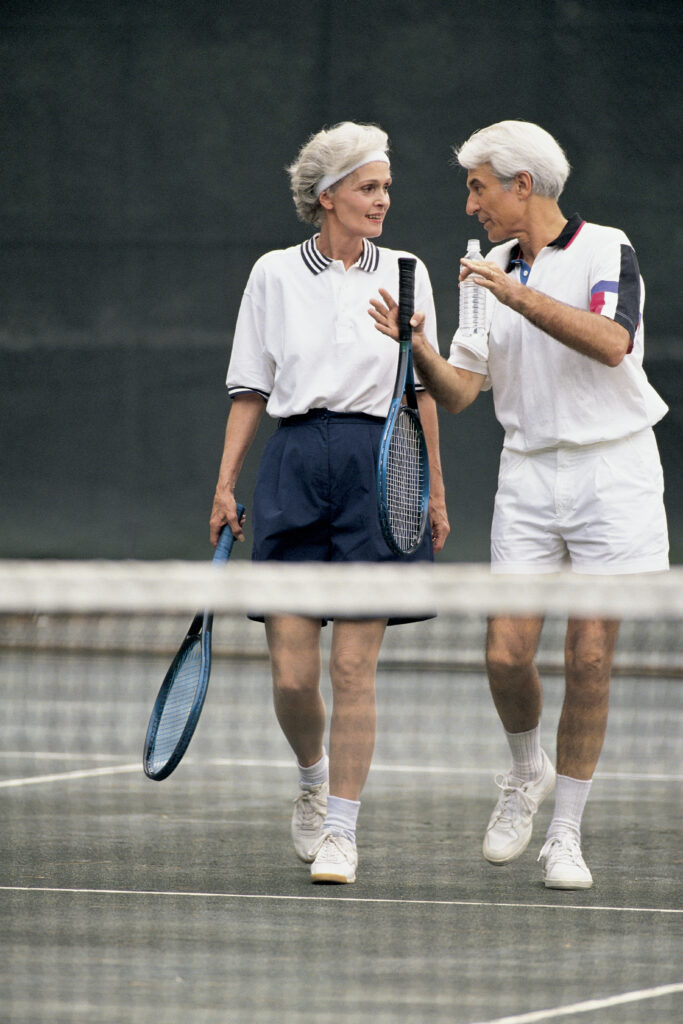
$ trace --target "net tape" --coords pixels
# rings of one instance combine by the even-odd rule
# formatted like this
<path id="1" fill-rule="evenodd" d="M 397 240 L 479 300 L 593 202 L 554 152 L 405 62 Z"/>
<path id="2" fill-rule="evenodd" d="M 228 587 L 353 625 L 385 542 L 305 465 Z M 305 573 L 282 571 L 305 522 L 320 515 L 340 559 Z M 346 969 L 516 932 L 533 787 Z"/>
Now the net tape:
<path id="1" fill-rule="evenodd" d="M 580 576 L 567 571 L 549 575 L 494 575 L 486 564 L 385 564 L 257 563 L 235 559 L 217 571 L 210 563 L 179 561 L 97 561 L 76 562 L 0 560 L 0 613 L 104 613 L 128 612 L 193 613 L 202 608 L 233 614 L 293 614 L 350 617 L 438 614 L 572 615 L 590 617 L 682 620 L 683 616 L 683 567 L 674 567 L 670 572 L 622 576 Z"/>

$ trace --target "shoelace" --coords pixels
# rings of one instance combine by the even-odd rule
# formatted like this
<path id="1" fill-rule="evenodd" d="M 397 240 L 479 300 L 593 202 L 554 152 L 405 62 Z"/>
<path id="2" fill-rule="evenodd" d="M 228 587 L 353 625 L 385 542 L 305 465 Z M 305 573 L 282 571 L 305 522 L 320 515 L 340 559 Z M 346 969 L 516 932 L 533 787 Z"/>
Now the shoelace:
<path id="1" fill-rule="evenodd" d="M 345 848 L 344 844 L 351 845 L 349 841 L 342 836 L 338 836 L 328 832 L 323 838 L 317 855 L 325 848 L 325 859 L 334 863 L 348 861 L 349 853 Z"/>
<path id="2" fill-rule="evenodd" d="M 532 816 L 538 808 L 537 801 L 524 790 L 523 785 L 511 785 L 509 776 L 500 774 L 495 777 L 495 783 L 502 791 L 497 808 L 497 821 L 507 819 L 514 825 L 522 816 L 523 810 Z"/>
<path id="3" fill-rule="evenodd" d="M 549 864 L 559 859 L 563 861 L 568 861 L 574 864 L 581 864 L 582 858 L 581 849 L 579 844 L 575 837 L 571 836 L 553 836 L 546 841 L 539 854 L 537 860 L 547 858 Z"/>
<path id="4" fill-rule="evenodd" d="M 323 813 L 322 801 L 318 793 L 310 791 L 304 790 L 295 798 L 294 803 L 297 807 L 304 826 L 315 822 Z"/>

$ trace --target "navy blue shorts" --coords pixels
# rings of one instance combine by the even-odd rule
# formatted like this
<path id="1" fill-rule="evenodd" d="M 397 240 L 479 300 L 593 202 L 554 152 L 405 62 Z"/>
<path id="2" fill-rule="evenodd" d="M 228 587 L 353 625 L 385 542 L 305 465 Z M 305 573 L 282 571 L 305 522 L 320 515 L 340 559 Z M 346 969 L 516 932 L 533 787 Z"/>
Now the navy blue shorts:
<path id="1" fill-rule="evenodd" d="M 361 414 L 344 414 L 315 409 L 305 415 L 284 419 L 266 444 L 259 468 L 253 503 L 253 524 L 254 540 L 252 559 L 256 561 L 384 562 L 392 561 L 413 562 L 433 560 L 431 534 L 428 528 L 418 550 L 405 558 L 398 558 L 385 543 L 379 524 L 376 490 L 376 468 L 384 419 Z"/>

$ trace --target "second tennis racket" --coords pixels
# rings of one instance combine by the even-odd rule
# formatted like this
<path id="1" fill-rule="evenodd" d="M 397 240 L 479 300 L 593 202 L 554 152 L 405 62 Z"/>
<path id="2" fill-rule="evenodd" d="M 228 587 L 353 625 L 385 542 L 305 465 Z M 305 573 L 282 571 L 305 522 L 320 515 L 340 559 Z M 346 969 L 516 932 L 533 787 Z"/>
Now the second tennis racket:
<path id="1" fill-rule="evenodd" d="M 402 256 L 399 261 L 399 351 L 397 372 L 392 400 L 382 436 L 377 471 L 377 489 L 380 524 L 384 538 L 394 553 L 403 556 L 413 553 L 419 546 L 424 536 L 428 517 L 429 491 L 429 466 L 426 440 L 419 416 L 413 371 L 411 319 L 414 311 L 414 284 L 416 259 Z"/>
<path id="2" fill-rule="evenodd" d="M 153 780 L 160 781 L 168 777 L 180 762 L 193 736 L 206 696 L 211 666 L 211 642 L 213 615 L 209 610 L 195 616 L 185 637 L 166 674 L 155 702 L 149 722 L 143 750 L 143 766 L 145 774 Z M 212 563 L 218 565 L 228 561 L 235 540 L 229 527 L 225 526 L 219 539 Z M 244 514 L 244 507 L 237 504 L 238 519 L 241 524 Z"/>

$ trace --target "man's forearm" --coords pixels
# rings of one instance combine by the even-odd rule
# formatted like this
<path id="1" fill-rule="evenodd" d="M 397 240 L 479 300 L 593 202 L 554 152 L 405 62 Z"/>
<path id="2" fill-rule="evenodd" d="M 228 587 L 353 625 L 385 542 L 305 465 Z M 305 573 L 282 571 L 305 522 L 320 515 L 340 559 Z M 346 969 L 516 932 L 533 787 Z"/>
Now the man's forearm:
<path id="1" fill-rule="evenodd" d="M 590 358 L 612 367 L 617 366 L 629 350 L 631 339 L 629 332 L 625 327 L 607 317 L 563 303 L 517 281 L 494 263 L 486 261 L 463 261 L 464 265 L 471 271 L 475 282 L 488 290 L 502 303 L 517 312 L 555 340 Z"/>
<path id="2" fill-rule="evenodd" d="M 484 379 L 482 375 L 459 369 L 450 364 L 428 343 L 424 334 L 416 333 L 413 337 L 413 357 L 421 382 L 439 405 L 452 413 L 459 413 L 473 402 L 480 390 Z"/>
<path id="3" fill-rule="evenodd" d="M 528 287 L 523 287 L 515 295 L 511 307 L 540 329 L 561 343 L 608 366 L 617 366 L 629 349 L 631 338 L 626 328 L 607 317 L 570 306 Z"/>

